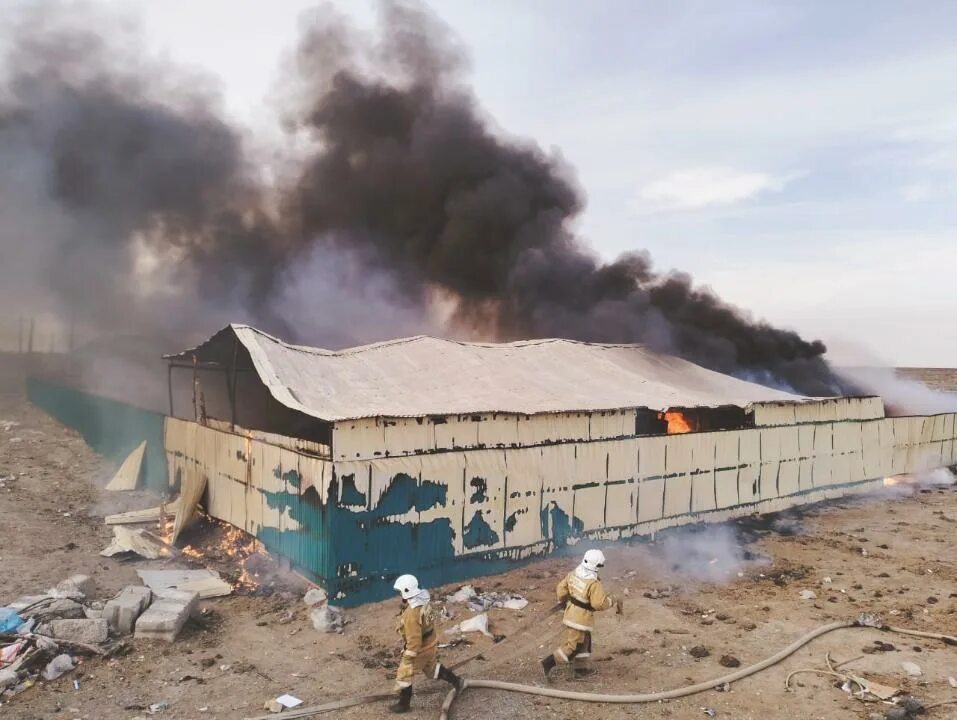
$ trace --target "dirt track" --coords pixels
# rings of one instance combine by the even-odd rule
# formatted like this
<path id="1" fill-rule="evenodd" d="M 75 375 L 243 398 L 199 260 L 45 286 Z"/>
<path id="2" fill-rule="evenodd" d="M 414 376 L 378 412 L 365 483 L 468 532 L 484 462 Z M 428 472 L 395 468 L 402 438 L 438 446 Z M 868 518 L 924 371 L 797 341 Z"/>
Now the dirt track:
<path id="1" fill-rule="evenodd" d="M 611 588 L 627 594 L 625 617 L 601 616 L 594 649 L 598 676 L 574 682 L 558 676 L 554 686 L 598 692 L 638 692 L 676 687 L 727 673 L 719 659 L 732 654 L 745 666 L 775 651 L 814 625 L 876 611 L 898 625 L 957 634 L 957 556 L 953 548 L 957 523 L 957 490 L 947 488 L 818 506 L 799 515 L 662 538 L 658 542 L 609 546 L 605 580 Z M 343 635 L 320 635 L 312 629 L 298 595 L 277 593 L 267 597 L 231 597 L 202 603 L 205 611 L 172 646 L 136 642 L 128 654 L 106 662 L 88 661 L 74 674 L 33 688 L 0 707 L 0 718 L 128 719 L 147 716 L 143 707 L 164 700 L 171 705 L 159 718 L 239 718 L 260 714 L 263 701 L 289 691 L 309 704 L 388 689 L 397 646 L 393 625 L 396 603 L 384 603 L 349 612 L 351 621 Z M 10 376 L 0 401 L 0 602 L 47 588 L 76 571 L 94 575 L 101 598 L 134 581 L 136 566 L 160 567 L 172 561 L 125 563 L 97 556 L 109 537 L 101 516 L 114 508 L 98 489 L 114 470 L 90 452 L 79 438 L 24 402 Z M 881 709 L 849 697 L 824 676 L 801 675 L 790 694 L 782 687 L 787 672 L 800 668 L 824 668 L 825 652 L 838 662 L 862 656 L 843 667 L 884 683 L 901 686 L 928 702 L 957 696 L 947 677 L 957 677 L 957 648 L 880 635 L 875 631 L 848 630 L 826 636 L 773 669 L 721 691 L 646 707 L 594 706 L 480 691 L 467 693 L 457 708 L 455 718 L 564 718 L 593 717 L 703 718 L 706 706 L 727 718 L 864 718 Z M 525 611 L 491 610 L 492 630 L 508 637 L 501 645 L 481 637 L 444 655 L 451 663 L 480 651 L 483 657 L 463 667 L 463 674 L 540 684 L 537 658 L 551 650 L 560 629 L 557 615 L 547 615 L 555 583 L 575 560 L 555 557 L 475 582 L 485 588 L 521 592 L 533 602 Z M 441 695 L 416 697 L 414 717 L 436 718 Z M 336 715 L 357 718 L 386 717 L 384 706 L 369 706 Z M 908 680 L 899 664 L 906 659 L 921 665 L 923 677 Z M 957 705 L 932 710 L 928 718 L 957 718 Z M 878 639 L 894 644 L 896 650 L 866 654 Z M 702 645 L 710 654 L 697 660 L 688 651 Z M 811 588 L 818 599 L 801 600 L 799 592 Z M 450 605 L 460 620 L 470 614 L 460 606 Z M 719 582 L 702 581 L 707 576 L 728 578 Z"/>

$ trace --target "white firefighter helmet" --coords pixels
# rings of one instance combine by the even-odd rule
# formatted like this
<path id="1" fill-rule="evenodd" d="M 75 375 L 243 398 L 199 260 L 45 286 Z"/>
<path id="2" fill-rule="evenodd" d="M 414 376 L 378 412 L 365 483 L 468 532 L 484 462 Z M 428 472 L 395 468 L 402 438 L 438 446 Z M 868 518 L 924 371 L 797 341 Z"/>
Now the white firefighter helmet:
<path id="1" fill-rule="evenodd" d="M 582 565 L 587 569 L 596 572 L 605 565 L 605 557 L 601 551 L 596 549 L 587 550 L 583 558 Z"/>
<path id="2" fill-rule="evenodd" d="M 410 574 L 405 574 L 398 577 L 394 584 L 394 589 L 399 592 L 402 598 L 406 600 L 416 595 L 420 592 L 419 583 L 416 577 Z"/>

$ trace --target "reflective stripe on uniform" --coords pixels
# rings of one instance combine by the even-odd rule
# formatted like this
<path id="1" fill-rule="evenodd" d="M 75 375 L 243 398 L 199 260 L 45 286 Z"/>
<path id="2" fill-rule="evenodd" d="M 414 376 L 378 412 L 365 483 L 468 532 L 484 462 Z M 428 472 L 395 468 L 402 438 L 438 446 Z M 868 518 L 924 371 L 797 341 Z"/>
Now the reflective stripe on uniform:
<path id="1" fill-rule="evenodd" d="M 567 619 L 563 619 L 563 624 L 568 627 L 585 632 L 593 632 L 593 626 L 588 626 L 576 623 Z"/>

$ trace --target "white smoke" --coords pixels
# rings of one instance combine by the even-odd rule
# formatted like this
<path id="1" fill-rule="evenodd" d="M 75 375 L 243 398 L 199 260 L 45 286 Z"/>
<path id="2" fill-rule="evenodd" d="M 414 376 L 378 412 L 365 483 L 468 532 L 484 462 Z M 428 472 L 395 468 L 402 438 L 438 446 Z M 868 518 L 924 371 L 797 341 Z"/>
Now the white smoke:
<path id="1" fill-rule="evenodd" d="M 730 581 L 750 565 L 767 563 L 766 559 L 758 556 L 746 549 L 732 527 L 727 525 L 703 525 L 690 528 L 682 528 L 667 532 L 662 538 L 653 545 L 651 555 L 652 562 L 659 565 L 661 573 L 695 581 L 716 583 Z"/>
<path id="2" fill-rule="evenodd" d="M 859 368 L 842 368 L 838 370 L 839 375 L 855 385 L 883 399 L 888 415 L 912 415 L 957 412 L 957 393 L 951 392 L 937 391 L 918 381 L 899 377 L 892 368 L 876 367 L 863 367 Z"/>

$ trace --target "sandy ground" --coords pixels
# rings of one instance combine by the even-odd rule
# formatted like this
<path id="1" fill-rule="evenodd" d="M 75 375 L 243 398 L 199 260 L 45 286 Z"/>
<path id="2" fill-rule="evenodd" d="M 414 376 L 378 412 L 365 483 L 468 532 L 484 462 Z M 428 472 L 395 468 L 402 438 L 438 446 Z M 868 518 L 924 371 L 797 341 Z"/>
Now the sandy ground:
<path id="1" fill-rule="evenodd" d="M 657 537 L 657 541 L 610 546 L 604 578 L 610 589 L 625 594 L 625 616 L 601 615 L 595 639 L 595 676 L 577 681 L 558 674 L 553 687 L 607 693 L 655 691 L 718 677 L 730 671 L 720 663 L 723 655 L 735 656 L 743 666 L 764 658 L 814 626 L 868 611 L 902 626 L 957 634 L 957 490 L 897 490 L 879 496 L 812 507 L 803 513 Z M 262 714 L 262 702 L 288 691 L 310 704 L 389 689 L 398 646 L 394 629 L 395 601 L 351 610 L 344 635 L 319 634 L 312 628 L 298 593 L 276 590 L 268 595 L 230 597 L 202 602 L 202 611 L 174 645 L 134 642 L 128 653 L 108 661 L 87 661 L 72 675 L 33 688 L 0 706 L 0 718 L 129 719 L 147 716 L 144 707 L 163 700 L 171 705 L 160 718 L 241 718 Z M 98 489 L 115 470 L 89 450 L 79 438 L 24 401 L 10 372 L 0 376 L 0 603 L 47 588 L 74 572 L 92 574 L 104 599 L 124 585 L 137 582 L 135 568 L 175 566 L 175 561 L 123 562 L 98 556 L 110 536 L 101 518 L 117 504 Z M 720 691 L 648 706 L 600 706 L 470 690 L 456 706 L 456 719 L 488 718 L 704 718 L 711 707 L 719 718 L 864 718 L 882 708 L 853 699 L 822 675 L 800 674 L 790 693 L 783 688 L 787 673 L 800 668 L 825 669 L 825 653 L 848 670 L 904 689 L 929 702 L 957 697 L 947 678 L 957 676 L 957 648 L 868 630 L 843 630 L 822 638 L 770 670 Z M 492 631 L 507 636 L 500 644 L 481 637 L 443 652 L 448 663 L 482 653 L 461 669 L 468 676 L 542 684 L 537 659 L 552 649 L 561 630 L 558 614 L 549 614 L 555 584 L 575 563 L 575 558 L 551 558 L 474 582 L 482 588 L 523 593 L 532 602 L 524 611 L 491 610 Z M 442 694 L 421 695 L 415 698 L 413 718 L 436 718 Z M 389 716 L 381 704 L 339 713 L 335 717 L 368 718 Z M 957 705 L 932 709 L 927 718 L 957 718 Z M 921 666 L 923 676 L 908 679 L 900 664 L 909 660 Z M 877 639 L 894 644 L 895 650 L 871 652 Z M 459 621 L 471 614 L 460 605 L 447 605 Z M 709 654 L 697 659 L 689 652 L 699 645 Z M 801 600 L 799 592 L 813 589 L 817 599 Z M 424 680 L 417 687 L 424 690 L 438 685 Z M 436 597 L 456 588 L 439 588 Z"/>

